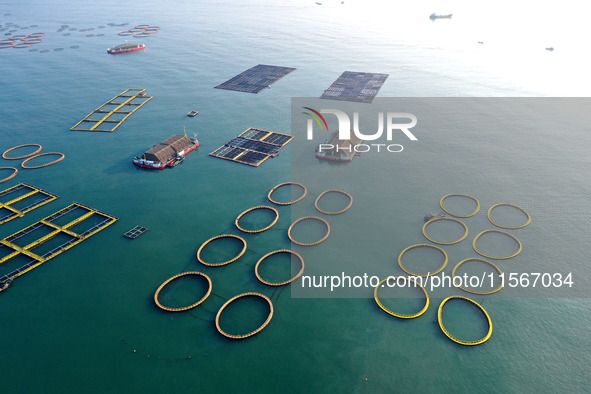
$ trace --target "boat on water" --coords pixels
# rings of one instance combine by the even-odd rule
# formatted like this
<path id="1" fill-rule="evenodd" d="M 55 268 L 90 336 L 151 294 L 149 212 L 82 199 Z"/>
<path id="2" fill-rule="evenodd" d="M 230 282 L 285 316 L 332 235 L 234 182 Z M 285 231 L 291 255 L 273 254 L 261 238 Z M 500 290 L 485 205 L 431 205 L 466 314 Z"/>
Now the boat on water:
<path id="1" fill-rule="evenodd" d="M 358 145 L 364 142 L 351 131 L 351 138 L 347 140 L 339 140 L 339 131 L 335 131 L 325 142 L 317 146 L 315 156 L 320 159 L 345 162 L 351 162 L 358 152 L 356 150 Z"/>
<path id="2" fill-rule="evenodd" d="M 0 285 L 0 292 L 6 290 L 13 282 L 13 280 L 12 279 L 8 279 Z"/>
<path id="3" fill-rule="evenodd" d="M 195 110 L 188 112 L 187 116 L 192 117 L 194 117 L 199 114 L 199 111 L 198 110 Z"/>
<path id="4" fill-rule="evenodd" d="M 140 43 L 126 43 L 113 47 L 114 48 L 109 48 L 107 49 L 107 53 L 112 54 L 118 54 L 131 52 L 145 49 L 145 45 Z"/>
<path id="5" fill-rule="evenodd" d="M 453 14 L 442 15 L 438 15 L 434 13 L 430 15 L 430 19 L 432 20 L 441 19 L 451 19 Z"/>
<path id="6" fill-rule="evenodd" d="M 445 213 L 443 212 L 439 212 L 435 214 L 427 213 L 424 218 L 426 222 L 427 221 L 432 220 L 432 219 L 445 217 Z"/>
<path id="7" fill-rule="evenodd" d="M 200 144 L 196 136 L 190 139 L 185 135 L 173 135 L 173 136 L 145 152 L 142 156 L 135 157 L 133 160 L 133 164 L 142 168 L 155 169 L 163 169 L 169 167 L 173 167 L 183 162 L 187 154 L 198 148 Z"/>

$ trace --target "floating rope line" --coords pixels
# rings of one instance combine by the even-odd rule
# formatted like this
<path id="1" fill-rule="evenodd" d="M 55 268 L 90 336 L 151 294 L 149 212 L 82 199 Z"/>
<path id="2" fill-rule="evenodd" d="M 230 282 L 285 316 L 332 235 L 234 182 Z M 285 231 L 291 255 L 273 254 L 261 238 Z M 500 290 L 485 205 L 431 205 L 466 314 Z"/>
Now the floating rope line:
<path id="1" fill-rule="evenodd" d="M 319 217 L 313 216 L 308 216 L 300 218 L 291 224 L 288 230 L 288 236 L 291 241 L 292 242 L 298 245 L 305 246 L 311 246 L 320 244 L 328 238 L 330 234 L 330 227 L 329 223 L 325 220 Z M 297 241 L 292 237 L 291 233 L 294 226 L 298 223 L 305 220 L 316 220 L 321 222 L 325 224 L 327 228 L 327 232 L 324 237 L 317 241 L 309 243 L 305 243 Z"/>
<path id="2" fill-rule="evenodd" d="M 472 217 L 473 216 L 478 212 L 480 208 L 480 204 L 478 200 L 474 197 L 464 194 L 448 194 L 443 197 L 440 201 L 440 205 L 443 210 L 450 215 L 457 217 L 464 218 Z M 474 201 L 477 205 L 475 210 L 471 213 L 467 215 L 461 215 L 453 213 L 447 210 L 444 206 L 444 200 L 449 197 L 453 197 L 454 196 L 461 197 L 465 197 L 470 199 Z"/>
<path id="3" fill-rule="evenodd" d="M 444 250 L 437 246 L 428 244 L 417 244 L 406 248 L 402 251 L 398 257 L 398 263 L 401 269 L 410 275 L 425 277 L 431 276 L 435 275 L 443 270 L 446 266 L 448 262 L 448 256 Z M 405 253 L 414 248 L 419 248 L 421 247 L 431 248 L 441 252 L 444 256 L 444 261 L 442 265 L 436 270 L 427 274 L 414 273 L 409 270 L 403 265 L 402 261 L 402 257 Z"/>
<path id="4" fill-rule="evenodd" d="M 282 294 L 285 287 L 279 287 L 275 289 L 270 297 L 272 301 L 277 302 L 278 299 L 281 295 Z"/>
<path id="5" fill-rule="evenodd" d="M 193 360 L 193 356 L 191 355 L 186 356 L 182 357 L 177 357 L 173 358 L 169 357 L 163 357 L 157 356 L 139 351 L 137 349 L 133 349 L 133 353 L 139 356 L 145 357 L 154 360 L 160 360 L 172 362 Z M 196 355 L 195 358 L 203 357 L 207 357 L 207 353 Z M 128 341 L 124 339 L 121 341 L 123 345 L 129 346 Z"/>
<path id="6" fill-rule="evenodd" d="M 270 192 L 268 194 L 268 199 L 273 203 L 279 205 L 289 205 L 294 204 L 302 200 L 307 194 L 307 190 L 306 186 L 300 183 L 294 182 L 285 182 L 279 184 L 272 188 Z M 301 187 L 303 190 L 303 194 L 295 200 L 287 202 L 281 202 L 277 201 L 272 198 L 272 194 L 278 189 L 283 186 L 287 186 L 285 185 L 295 185 Z"/>
<path id="7" fill-rule="evenodd" d="M 277 223 L 279 217 L 279 213 L 275 208 L 268 206 L 257 206 L 250 208 L 240 214 L 235 221 L 235 226 L 240 230 L 247 233 L 259 233 L 267 230 Z M 242 217 L 250 212 L 260 209 L 265 209 L 270 210 L 275 213 L 275 217 L 273 221 L 267 226 L 261 229 L 253 230 L 244 229 L 244 228 L 240 226 L 239 222 Z"/>
<path id="8" fill-rule="evenodd" d="M 444 334 L 450 339 L 455 342 L 462 345 L 477 345 L 481 344 L 485 342 L 491 337 L 493 329 L 491 318 L 483 307 L 475 301 L 469 298 L 460 296 L 452 296 L 443 300 L 439 307 L 438 312 L 438 319 L 439 325 Z M 476 306 L 486 318 L 489 328 L 487 334 L 483 338 L 473 341 L 465 341 L 455 337 L 449 333 L 443 324 L 442 319 L 442 311 L 443 307 L 448 301 L 453 299 L 457 299 L 469 302 Z"/>
<path id="9" fill-rule="evenodd" d="M 422 231 L 424 236 L 430 241 L 439 244 L 448 245 L 455 244 L 460 242 L 467 237 L 468 233 L 468 228 L 464 223 L 459 220 L 452 218 L 442 217 L 440 218 L 435 218 L 430 220 L 423 225 Z M 463 226 L 465 233 L 458 239 L 454 241 L 448 242 L 438 241 L 433 239 L 427 235 L 426 230 L 427 226 L 437 221 L 451 221 L 456 222 Z"/>
<path id="10" fill-rule="evenodd" d="M 197 259 L 203 264 L 207 266 L 213 266 L 213 267 L 226 265 L 231 263 L 235 261 L 241 257 L 245 252 L 247 248 L 247 244 L 245 240 L 241 237 L 236 235 L 230 234 L 223 234 L 211 238 L 204 242 L 199 249 L 197 253 Z M 204 261 L 201 257 L 201 253 L 204 247 L 211 242 L 215 240 L 221 238 L 234 238 L 240 240 L 243 244 L 243 248 L 238 254 L 238 255 L 231 259 L 220 263 L 209 263 Z"/>
<path id="11" fill-rule="evenodd" d="M 29 158 L 25 160 L 21 163 L 21 167 L 25 169 L 34 169 L 46 167 L 57 163 L 61 161 L 66 157 L 63 153 L 55 152 L 47 152 L 49 153 L 44 153 L 38 154 Z M 59 155 L 61 156 L 57 159 L 51 162 L 45 164 L 34 166 L 26 166 L 26 163 L 36 158 L 41 157 L 46 155 Z"/>
<path id="12" fill-rule="evenodd" d="M 315 202 L 315 206 L 318 211 L 325 214 L 330 215 L 334 215 L 341 214 L 347 211 L 352 205 L 353 201 L 353 197 L 348 193 L 341 190 L 334 189 L 330 189 L 321 193 L 318 197 Z M 320 208 L 318 204 L 320 199 L 326 194 L 332 192 L 333 192 L 342 194 L 348 197 L 350 201 L 348 205 L 343 209 L 339 211 L 335 212 L 333 212 L 325 211 Z"/>
<path id="13" fill-rule="evenodd" d="M 185 272 L 174 276 L 170 278 L 160 285 L 160 286 L 156 291 L 154 295 L 154 300 L 157 306 L 163 310 L 175 312 L 188 310 L 193 308 L 197 306 L 206 300 L 210 294 L 212 290 L 212 282 L 210 278 L 205 274 L 200 272 L 193 271 L 189 272 Z M 179 278 L 183 277 L 188 275 L 195 275 L 203 277 L 208 281 L 208 289 L 206 295 L 199 300 L 195 303 L 185 307 L 171 308 L 173 307 L 167 307 L 161 304 L 159 300 L 159 295 L 162 289 L 166 286 L 171 282 Z"/>
<path id="14" fill-rule="evenodd" d="M 6 159 L 7 160 L 15 160 L 24 159 L 35 155 L 41 151 L 42 150 L 42 146 L 38 144 L 22 144 L 24 145 L 19 145 L 14 147 L 7 150 L 2 154 L 2 158 Z M 27 147 L 28 146 L 37 146 L 38 148 L 37 150 L 33 152 L 26 155 L 15 157 L 8 157 L 7 154 L 12 151 L 23 147 Z"/>
<path id="15" fill-rule="evenodd" d="M 264 329 L 268 325 L 272 318 L 274 310 L 272 301 L 266 296 L 262 294 L 254 292 L 247 292 L 236 296 L 227 301 L 219 310 L 216 316 L 215 322 L 217 330 L 223 335 L 229 338 L 234 339 L 243 339 L 254 335 L 258 333 Z M 270 309 L 269 314 L 266 320 L 263 324 L 253 331 L 249 333 L 245 334 L 239 335 L 230 334 L 221 329 L 219 321 L 220 321 L 220 317 L 223 311 L 229 304 L 238 299 L 246 296 L 253 296 L 260 297 L 267 301 Z"/>
<path id="16" fill-rule="evenodd" d="M 422 285 L 411 278 L 402 277 L 406 280 L 404 281 L 409 280 L 415 283 L 415 287 L 419 287 L 424 292 L 425 298 L 425 304 L 422 309 L 418 312 L 414 314 L 403 314 L 394 312 L 383 305 L 380 300 L 378 296 L 378 292 L 379 288 L 383 287 L 383 283 L 389 280 L 396 280 L 396 277 L 388 277 L 379 283 L 374 290 L 374 298 L 379 307 L 386 312 L 391 315 L 400 318 L 406 319 L 410 319 L 415 318 L 421 315 L 428 309 L 429 305 L 429 298 L 428 294 L 426 290 Z"/>
<path id="17" fill-rule="evenodd" d="M 280 286 L 288 284 L 294 281 L 302 275 L 304 271 L 304 261 L 301 255 L 293 251 L 285 249 L 276 250 L 269 253 L 260 258 L 257 263 L 255 267 L 255 273 L 258 280 L 267 285 L 272 286 Z M 270 256 L 279 253 L 286 253 L 294 255 L 299 259 L 301 266 L 300 271 L 294 276 L 288 280 L 283 282 L 276 283 L 267 281 L 263 279 L 260 275 L 258 271 L 260 265 L 266 258 Z"/>
<path id="18" fill-rule="evenodd" d="M 496 226 L 501 228 L 508 229 L 519 229 L 525 227 L 531 223 L 531 216 L 523 209 L 518 206 L 512 204 L 506 203 L 501 203 L 493 205 L 490 209 L 489 207 L 488 214 L 488 218 L 491 223 Z M 499 206 L 509 206 L 515 208 L 519 210 L 524 214 L 526 215 L 527 219 L 527 220 L 524 224 L 517 226 L 504 226 L 497 223 L 493 220 L 491 216 L 491 212 L 494 208 Z"/>
<path id="19" fill-rule="evenodd" d="M 474 239 L 473 244 L 473 249 L 479 254 L 485 257 L 499 260 L 508 259 L 512 258 L 518 255 L 522 250 L 522 245 L 520 241 L 514 236 L 501 230 L 496 230 L 492 229 L 490 230 L 486 230 L 477 235 Z M 518 250 L 514 253 L 510 255 L 506 256 L 496 256 L 488 255 L 482 252 L 476 247 L 476 243 L 479 238 L 486 233 L 490 232 L 494 232 L 502 234 L 507 236 L 513 239 L 518 245 Z"/>
<path id="20" fill-rule="evenodd" d="M 452 278 L 456 276 L 456 272 L 461 265 L 469 261 L 479 261 L 489 265 L 493 267 L 497 271 L 499 275 L 502 275 L 502 272 L 499 267 L 492 263 L 486 260 L 478 258 L 469 258 L 459 262 L 454 268 L 452 272 Z M 481 295 L 485 295 L 492 294 L 499 291 L 503 288 L 503 282 L 498 287 L 492 290 L 488 291 L 478 291 L 474 290 L 461 286 L 459 287 L 463 290 L 475 294 Z"/>
<path id="21" fill-rule="evenodd" d="M 247 250 L 253 253 L 261 255 L 263 254 L 259 252 L 249 248 L 247 248 Z"/>
<path id="22" fill-rule="evenodd" d="M 0 167 L 0 170 L 6 169 L 13 170 L 13 173 L 5 178 L 4 179 L 0 179 L 0 183 L 2 183 L 11 179 L 17 175 L 18 173 L 18 169 L 13 167 Z"/>

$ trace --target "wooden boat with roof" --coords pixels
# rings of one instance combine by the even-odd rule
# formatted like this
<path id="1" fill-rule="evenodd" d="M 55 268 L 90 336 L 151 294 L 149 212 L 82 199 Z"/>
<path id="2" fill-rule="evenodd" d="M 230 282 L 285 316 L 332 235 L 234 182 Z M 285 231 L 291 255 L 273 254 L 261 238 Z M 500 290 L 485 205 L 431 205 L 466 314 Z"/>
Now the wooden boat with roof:
<path id="1" fill-rule="evenodd" d="M 185 135 L 173 135 L 173 136 L 145 152 L 142 156 L 135 157 L 133 160 L 133 164 L 142 168 L 155 169 L 163 169 L 167 167 L 173 167 L 181 163 L 189 153 L 198 148 L 200 144 L 196 136 L 190 139 Z"/>

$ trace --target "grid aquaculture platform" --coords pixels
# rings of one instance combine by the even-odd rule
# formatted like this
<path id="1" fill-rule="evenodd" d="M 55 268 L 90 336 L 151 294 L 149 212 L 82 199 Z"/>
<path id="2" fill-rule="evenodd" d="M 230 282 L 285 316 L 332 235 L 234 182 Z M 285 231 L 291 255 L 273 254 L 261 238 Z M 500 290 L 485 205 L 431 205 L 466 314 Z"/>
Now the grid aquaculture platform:
<path id="1" fill-rule="evenodd" d="M 80 204 L 75 203 L 63 209 L 30 226 L 11 235 L 0 241 L 0 257 L 0 264 L 6 263 L 19 255 L 31 258 L 27 263 L 7 274 L 0 277 L 0 284 L 6 281 L 20 276 L 46 262 L 116 222 L 118 218 Z M 62 223 L 68 214 L 71 218 Z M 82 224 L 88 220 L 90 221 L 90 225 Z M 62 239 L 55 243 L 58 236 Z M 36 231 L 41 234 L 35 236 Z"/>
<path id="2" fill-rule="evenodd" d="M 138 237 L 147 231 L 148 229 L 144 227 L 137 225 L 139 226 L 136 226 L 125 233 L 124 234 L 125 237 L 132 239 L 134 239 Z"/>
<path id="3" fill-rule="evenodd" d="M 127 118 L 141 107 L 147 102 L 153 98 L 145 93 L 145 89 L 127 89 L 121 93 L 100 106 L 71 128 L 74 131 L 85 131 L 112 132 L 116 130 Z"/>
<path id="4" fill-rule="evenodd" d="M 24 214 L 33 210 L 58 198 L 58 196 L 54 194 L 33 186 L 23 183 L 22 183 L 0 192 L 0 225 L 18 217 L 22 217 Z"/>
<path id="5" fill-rule="evenodd" d="M 254 128 L 250 128 L 245 131 L 210 154 L 211 156 L 233 161 L 244 164 L 257 167 L 269 158 L 277 155 L 281 149 L 293 139 L 293 136 L 285 134 Z"/>

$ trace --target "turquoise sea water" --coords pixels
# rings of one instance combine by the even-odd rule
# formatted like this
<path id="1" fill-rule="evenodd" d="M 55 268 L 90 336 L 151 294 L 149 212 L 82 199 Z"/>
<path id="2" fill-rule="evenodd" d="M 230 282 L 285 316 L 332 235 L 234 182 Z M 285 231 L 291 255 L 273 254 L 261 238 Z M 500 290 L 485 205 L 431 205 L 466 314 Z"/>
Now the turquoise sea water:
<path id="1" fill-rule="evenodd" d="M 26 182 L 58 194 L 61 198 L 0 227 L 1 239 L 76 201 L 121 218 L 116 224 L 19 279 L 0 299 L 1 377 L 4 392 L 103 392 L 326 391 L 589 392 L 589 311 L 584 246 L 589 237 L 589 169 L 586 100 L 543 102 L 544 118 L 530 119 L 541 107 L 520 102 L 516 125 L 508 122 L 510 102 L 458 102 L 451 116 L 429 101 L 419 101 L 427 126 L 418 125 L 420 144 L 405 143 L 405 153 L 394 157 L 363 154 L 347 167 L 309 160 L 300 165 L 297 157 L 314 144 L 297 139 L 257 169 L 209 157 L 209 153 L 250 126 L 292 134 L 291 97 L 318 97 L 344 70 L 390 73 L 378 97 L 520 97 L 589 96 L 586 62 L 576 51 L 583 10 L 569 17 L 541 8 L 534 17 L 523 8 L 511 13 L 505 2 L 478 9 L 466 2 L 413 6 L 374 2 L 270 2 L 178 2 L 172 6 L 153 1 L 134 3 L 0 2 L 0 24 L 39 25 L 13 34 L 47 32 L 36 53 L 21 48 L 0 50 L 0 151 L 23 143 L 40 143 L 46 152 L 64 152 L 66 159 L 52 167 L 22 171 L 0 189 Z M 494 203 L 506 201 L 525 207 L 533 216 L 532 224 L 516 233 L 525 246 L 521 256 L 500 264 L 510 272 L 512 263 L 538 270 L 575 271 L 579 298 L 513 297 L 475 297 L 490 313 L 495 328 L 491 340 L 478 347 L 460 347 L 443 336 L 437 322 L 438 301 L 461 290 L 435 293 L 428 311 L 416 320 L 402 321 L 385 314 L 368 298 L 295 298 L 287 287 L 275 289 L 260 284 L 252 272 L 259 257 L 271 250 L 290 247 L 285 231 L 293 219 L 314 212 L 313 199 L 328 187 L 347 189 L 356 199 L 350 212 L 330 219 L 332 235 L 323 245 L 301 251 L 310 273 L 323 273 L 322 262 L 342 262 L 347 273 L 400 274 L 395 257 L 409 244 L 425 242 L 420 231 L 424 213 L 439 211 L 438 200 L 448 192 L 477 195 L 482 205 L 480 214 L 466 221 L 472 233 L 491 228 L 483 212 Z M 239 234 L 232 223 L 238 214 L 251 206 L 267 204 L 266 195 L 274 185 L 292 179 L 306 182 L 309 196 L 292 209 L 279 207 L 280 219 L 273 229 L 258 235 L 244 235 L 249 247 L 243 258 L 227 267 L 205 268 L 194 257 L 203 241 L 222 233 Z M 229 298 L 246 291 L 258 291 L 272 298 L 275 310 L 272 321 L 262 333 L 240 342 L 219 336 L 213 322 L 217 310 Z M 154 306 L 153 293 L 166 278 L 190 270 L 205 272 L 213 279 L 213 293 L 202 306 L 185 313 L 165 313 Z M 113 133 L 69 132 L 69 128 L 98 106 L 127 88 L 145 88 L 154 98 Z M 135 169 L 129 159 L 186 127 L 188 134 L 197 133 L 202 146 L 180 166 L 157 173 Z M 212 89 L 216 85 L 259 63 L 294 67 L 298 69 L 258 95 Z M 246 332 L 265 319 L 265 304 L 246 299 L 224 312 L 224 329 Z M 147 45 L 146 52 L 108 57 L 105 49 L 125 41 L 115 33 L 138 24 L 159 25 L 160 33 L 140 40 Z M 472 310 L 450 304 L 445 316 L 457 334 L 469 336 L 486 329 L 474 321 Z M 173 306 L 201 297 L 204 283 L 185 279 L 162 296 Z M 468 241 L 449 249 L 448 271 L 472 249 Z M 496 117 L 482 108 L 498 105 L 501 131 L 477 121 Z M 121 235 L 138 223 L 150 230 L 132 242 Z M 238 246 L 228 243 L 207 251 L 208 259 L 223 253 L 230 255 Z M 451 21 L 429 21 L 431 12 L 455 13 Z M 201 112 L 195 119 L 184 115 L 194 108 Z M 64 23 L 77 30 L 56 32 Z M 318 229 L 300 229 L 300 237 Z M 517 36 L 526 22 L 528 32 Z"/>

